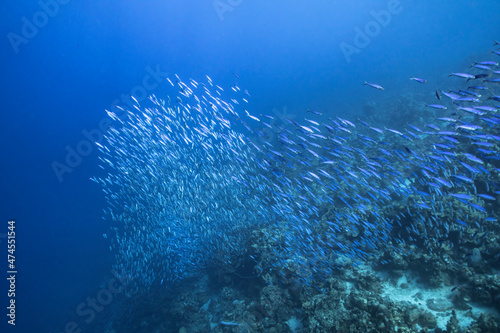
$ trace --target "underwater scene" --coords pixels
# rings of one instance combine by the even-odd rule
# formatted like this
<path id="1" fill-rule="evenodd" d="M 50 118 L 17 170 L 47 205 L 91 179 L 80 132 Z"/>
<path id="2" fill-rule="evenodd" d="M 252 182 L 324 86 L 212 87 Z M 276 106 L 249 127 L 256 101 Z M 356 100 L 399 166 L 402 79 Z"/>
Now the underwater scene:
<path id="1" fill-rule="evenodd" d="M 2 135 L 3 151 L 0 245 L 3 255 L 1 291 L 3 315 L 0 332 L 80 333 L 249 332 L 289 333 L 331 332 L 500 332 L 500 3 L 495 1 L 455 1 L 373 0 L 304 2 L 221 0 L 188 3 L 104 1 L 94 5 L 59 0 L 4 4 L 3 34 Z"/>

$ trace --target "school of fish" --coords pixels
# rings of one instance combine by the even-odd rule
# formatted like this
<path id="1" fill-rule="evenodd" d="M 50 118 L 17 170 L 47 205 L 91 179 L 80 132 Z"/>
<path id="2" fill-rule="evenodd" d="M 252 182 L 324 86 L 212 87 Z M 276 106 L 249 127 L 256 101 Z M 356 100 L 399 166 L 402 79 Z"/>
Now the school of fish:
<path id="1" fill-rule="evenodd" d="M 283 116 L 282 126 L 273 121 L 276 116 L 250 112 L 249 93 L 236 84 L 226 90 L 217 85 L 207 76 L 201 83 L 191 79 L 184 81 L 178 76 L 168 78 L 169 92 L 160 97 L 153 95 L 129 109 L 121 107 L 107 113 L 115 122 L 99 146 L 99 157 L 104 176 L 92 179 L 102 186 L 108 204 L 104 217 L 112 225 L 108 234 L 116 261 L 114 266 L 129 282 L 128 286 L 137 290 L 181 280 L 209 267 L 232 265 L 243 256 L 251 256 L 258 274 L 274 273 L 286 278 L 290 275 L 306 284 L 332 276 L 343 262 L 361 263 L 382 247 L 401 251 L 400 243 L 411 243 L 432 253 L 444 243 L 457 244 L 449 240 L 450 233 L 460 233 L 471 225 L 482 231 L 484 223 L 497 223 L 500 203 L 500 114 L 500 73 L 495 59 L 480 59 L 465 73 L 451 73 L 453 86 L 434 91 L 437 100 L 421 107 L 434 109 L 433 117 L 399 128 L 376 126 L 361 119 L 326 118 L 325 112 L 307 111 L 304 119 L 300 121 Z M 251 249 L 255 229 L 266 234 L 266 260 L 260 257 L 264 251 Z M 408 75 L 417 84 L 428 84 L 427 80 Z M 381 85 L 365 82 L 364 84 L 384 92 Z M 495 49 L 490 57 L 498 57 L 499 51 Z"/>

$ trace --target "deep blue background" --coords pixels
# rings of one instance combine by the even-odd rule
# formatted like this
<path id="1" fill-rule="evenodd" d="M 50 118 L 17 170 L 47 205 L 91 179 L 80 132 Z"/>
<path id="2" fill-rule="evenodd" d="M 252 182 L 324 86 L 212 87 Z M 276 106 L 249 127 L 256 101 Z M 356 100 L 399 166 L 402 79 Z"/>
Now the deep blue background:
<path id="1" fill-rule="evenodd" d="M 97 128 L 113 101 L 142 83 L 148 68 L 160 65 L 165 72 L 199 80 L 208 75 L 218 84 L 227 87 L 235 81 L 234 72 L 240 76 L 239 84 L 250 91 L 254 115 L 286 107 L 290 113 L 303 114 L 308 107 L 348 118 L 367 101 L 380 99 L 380 92 L 363 86 L 365 79 L 385 86 L 384 96 L 393 98 L 412 90 L 432 94 L 435 87 L 451 71 L 464 71 L 471 59 L 490 50 L 494 39 L 500 39 L 500 2 L 491 0 L 400 1 L 403 10 L 348 63 L 339 47 L 340 42 L 353 43 L 355 25 L 361 28 L 374 19 L 369 13 L 386 9 L 390 1 L 350 0 L 289 1 L 245 0 L 220 17 L 211 1 L 102 1 L 96 2 L 70 1 L 59 9 L 27 44 L 21 44 L 16 54 L 7 36 L 11 32 L 21 35 L 24 16 L 33 23 L 33 15 L 42 9 L 36 1 L 3 0 L 1 4 L 0 38 L 0 127 L 2 159 L 0 165 L 0 233 L 6 233 L 8 218 L 17 218 L 17 262 L 19 271 L 17 285 L 17 332 L 38 332 L 61 331 L 65 322 L 75 316 L 76 306 L 90 296 L 94 296 L 110 267 L 111 260 L 107 242 L 101 236 L 108 228 L 101 218 L 104 201 L 99 188 L 88 178 L 100 174 L 95 150 L 59 182 L 51 166 L 54 161 L 64 162 L 67 146 L 74 148 L 85 138 L 81 131 Z M 0 330 L 5 333 L 6 283 L 6 241 L 1 237 Z M 412 75 L 424 77 L 431 82 L 424 87 L 407 79 Z"/>

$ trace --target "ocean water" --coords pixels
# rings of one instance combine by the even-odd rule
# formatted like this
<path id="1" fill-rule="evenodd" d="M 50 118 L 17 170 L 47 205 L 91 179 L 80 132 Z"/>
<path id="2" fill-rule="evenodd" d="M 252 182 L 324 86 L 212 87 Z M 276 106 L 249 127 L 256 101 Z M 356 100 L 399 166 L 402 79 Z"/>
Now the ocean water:
<path id="1" fill-rule="evenodd" d="M 429 330 L 475 327 L 480 332 L 498 332 L 500 297 L 498 237 L 500 174 L 498 51 L 500 2 L 494 1 L 322 1 L 318 2 L 221 0 L 194 3 L 146 1 L 84 3 L 72 1 L 3 2 L 1 24 L 2 161 L 0 247 L 3 254 L 1 291 L 1 332 L 301 332 Z M 436 103 L 447 109 L 425 107 Z"/>

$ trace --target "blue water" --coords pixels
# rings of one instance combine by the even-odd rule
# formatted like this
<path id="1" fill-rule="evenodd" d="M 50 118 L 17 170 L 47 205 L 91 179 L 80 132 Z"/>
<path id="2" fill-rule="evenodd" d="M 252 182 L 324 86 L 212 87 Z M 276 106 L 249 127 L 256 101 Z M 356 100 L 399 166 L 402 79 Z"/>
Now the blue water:
<path id="1" fill-rule="evenodd" d="M 95 295 L 100 283 L 110 274 L 113 259 L 102 236 L 108 228 L 101 218 L 106 203 L 99 187 L 88 179 L 100 173 L 95 145 L 81 160 L 76 160 L 70 172 L 58 173 L 54 171 L 54 162 L 65 164 L 69 149 L 75 149 L 87 139 L 82 131 L 96 129 L 115 100 L 138 91 L 146 76 L 157 69 L 164 73 L 197 79 L 209 75 L 216 84 L 230 86 L 239 75 L 239 85 L 250 92 L 252 112 L 257 114 L 286 109 L 289 114 L 304 116 L 307 109 L 321 110 L 325 115 L 340 115 L 348 120 L 357 117 L 368 100 L 395 99 L 410 92 L 432 95 L 450 71 L 460 71 L 468 67 L 475 55 L 489 52 L 494 40 L 500 38 L 500 3 L 496 1 L 347 1 L 319 1 L 314 3 L 301 1 L 221 1 L 216 2 L 106 1 L 87 3 L 72 1 L 54 6 L 54 1 L 29 2 L 3 1 L 0 28 L 1 82 L 0 141 L 2 145 L 0 213 L 0 249 L 5 254 L 7 223 L 9 219 L 16 219 L 16 261 L 18 270 L 16 296 L 16 327 L 9 326 L 4 313 L 7 302 L 6 263 L 3 253 L 0 289 L 1 332 L 62 332 L 67 321 L 79 318 L 75 311 L 80 303 Z M 348 57 L 342 50 L 341 43 L 355 46 L 356 29 L 378 26 L 371 38 Z M 372 11 L 379 14 L 390 9 L 393 13 L 385 26 L 376 25 Z M 364 81 L 375 82 L 385 87 L 384 94 L 363 86 Z M 413 75 L 426 78 L 430 83 L 422 87 L 408 79 Z M 26 22 L 37 22 L 40 27 L 26 35 Z M 52 15 L 39 14 L 45 9 Z"/>

